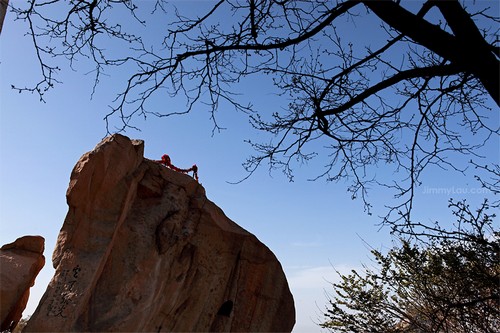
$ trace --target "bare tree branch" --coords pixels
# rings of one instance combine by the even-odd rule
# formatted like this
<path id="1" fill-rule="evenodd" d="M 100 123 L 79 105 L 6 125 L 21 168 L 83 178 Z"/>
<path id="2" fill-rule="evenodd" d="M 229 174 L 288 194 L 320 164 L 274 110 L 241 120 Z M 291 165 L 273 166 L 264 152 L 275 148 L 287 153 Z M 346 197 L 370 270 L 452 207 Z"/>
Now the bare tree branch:
<path id="1" fill-rule="evenodd" d="M 401 230 L 410 225 L 415 196 L 425 170 L 437 167 L 475 178 L 485 187 L 494 188 L 498 183 L 498 167 L 483 150 L 499 135 L 499 126 L 489 118 L 498 113 L 491 105 L 491 99 L 499 105 L 498 13 L 485 2 L 461 4 L 457 1 L 421 1 L 419 10 L 400 1 L 382 1 L 222 0 L 202 6 L 195 14 L 181 2 L 175 7 L 167 1 L 133 3 L 125 0 L 41 1 L 30 0 L 26 3 L 19 2 L 10 6 L 17 19 L 26 22 L 40 68 L 41 80 L 33 86 L 13 87 L 19 91 L 35 92 L 44 100 L 44 94 L 58 83 L 59 59 L 66 59 L 72 68 L 83 58 L 93 67 L 95 92 L 103 75 L 118 69 L 128 74 L 105 116 L 107 131 L 133 129 L 136 117 L 166 117 L 190 113 L 200 105 L 209 112 L 215 131 L 224 128 L 217 115 L 229 106 L 246 114 L 262 140 L 248 140 L 256 152 L 244 163 L 249 175 L 267 163 L 269 170 L 280 170 L 292 181 L 294 168 L 317 158 L 324 160 L 324 168 L 311 178 L 337 182 L 347 180 L 351 197 L 362 199 L 369 214 L 372 208 L 368 198 L 369 189 L 377 186 L 392 191 L 395 200 L 388 205 L 383 221 Z M 250 97 L 238 93 L 241 82 L 253 77 L 272 80 L 278 94 L 288 106 L 271 110 L 259 109 L 245 100 Z M 185 109 L 164 110 L 149 103 L 158 98 L 184 98 Z M 377 38 L 351 39 L 351 32 L 360 29 L 357 23 L 380 21 L 381 27 L 376 31 L 360 31 L 359 36 L 377 34 Z M 146 22 L 151 17 L 169 21 L 168 27 L 159 38 Z M 394 177 L 382 177 L 378 170 L 391 170 Z M 470 163 L 452 163 L 457 156 L 465 157 Z M 113 42 L 113 52 L 106 49 Z"/>
<path id="2" fill-rule="evenodd" d="M 500 106 L 500 79 L 498 74 L 499 66 L 498 60 L 492 51 L 490 45 L 486 43 L 468 14 L 463 9 L 456 0 L 450 1 L 432 1 L 440 10 L 456 35 L 452 35 L 409 12 L 394 2 L 390 1 L 365 1 L 364 4 L 383 20 L 395 29 L 408 36 L 416 42 L 455 64 L 461 66 L 465 70 L 477 75 L 496 103 Z"/>

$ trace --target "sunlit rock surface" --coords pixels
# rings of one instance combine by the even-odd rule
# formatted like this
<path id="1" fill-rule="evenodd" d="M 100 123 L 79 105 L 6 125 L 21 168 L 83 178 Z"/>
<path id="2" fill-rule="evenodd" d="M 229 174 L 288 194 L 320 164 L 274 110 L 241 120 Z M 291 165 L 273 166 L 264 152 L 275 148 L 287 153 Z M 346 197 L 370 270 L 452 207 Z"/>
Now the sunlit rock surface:
<path id="1" fill-rule="evenodd" d="M 73 170 L 67 196 L 69 211 L 59 235 L 53 259 L 56 272 L 38 307 L 28 323 L 25 332 L 54 331 L 170 332 L 223 331 L 256 332 L 290 332 L 295 322 L 294 304 L 282 267 L 271 251 L 254 236 L 226 217 L 221 209 L 207 199 L 204 188 L 190 176 L 173 171 L 153 161 L 143 158 L 144 143 L 119 135 L 115 135 L 105 139 L 92 151 L 83 155 Z"/>
<path id="2" fill-rule="evenodd" d="M 0 248 L 0 317 L 1 323 L 0 332 L 13 327 L 21 318 L 29 297 L 29 290 L 34 284 L 36 277 L 45 264 L 45 259 L 43 255 L 44 249 L 44 238 L 40 236 L 24 236 L 11 243 L 5 245 Z"/>

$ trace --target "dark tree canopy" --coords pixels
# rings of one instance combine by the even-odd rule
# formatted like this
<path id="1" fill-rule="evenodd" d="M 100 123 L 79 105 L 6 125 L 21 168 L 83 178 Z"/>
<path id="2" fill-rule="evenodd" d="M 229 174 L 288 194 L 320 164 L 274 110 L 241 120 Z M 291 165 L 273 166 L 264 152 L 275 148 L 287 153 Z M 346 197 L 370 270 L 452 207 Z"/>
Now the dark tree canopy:
<path id="1" fill-rule="evenodd" d="M 476 211 L 471 210 L 465 202 L 452 202 L 451 205 L 457 218 L 455 228 L 448 230 L 438 228 L 422 230 L 428 242 L 416 244 L 404 240 L 385 255 L 376 250 L 372 251 L 376 261 L 376 268 L 367 267 L 365 272 L 354 271 L 350 274 L 341 276 L 341 282 L 333 285 L 335 292 L 325 315 L 326 320 L 321 326 L 335 332 L 372 332 L 405 333 L 431 332 L 436 333 L 469 333 L 496 332 L 500 326 L 500 287 L 498 283 L 500 276 L 500 235 L 494 225 L 494 214 L 488 214 L 489 205 L 485 203 Z"/>
<path id="2" fill-rule="evenodd" d="M 13 88 L 38 93 L 42 100 L 47 91 L 58 83 L 56 59 L 65 59 L 72 65 L 81 58 L 89 58 L 94 68 L 96 90 L 103 75 L 117 66 L 131 72 L 113 102 L 105 123 L 116 117 L 122 120 L 118 130 L 134 127 L 134 119 L 139 116 L 166 116 L 190 112 L 198 105 L 208 105 L 214 124 L 218 128 L 216 113 L 229 105 L 248 114 L 255 129 L 271 134 L 269 141 L 251 142 L 257 152 L 244 163 L 250 173 L 267 162 L 270 169 L 281 169 L 292 180 L 294 166 L 318 156 L 325 160 L 325 169 L 318 177 L 330 181 L 349 180 L 352 196 L 363 198 L 367 211 L 371 207 L 366 197 L 369 186 L 382 186 L 393 191 L 396 201 L 390 207 L 385 220 L 397 228 L 409 225 L 416 188 L 421 182 L 423 169 L 436 166 L 465 173 L 467 163 L 457 164 L 455 155 L 471 161 L 470 170 L 485 172 L 492 178 L 480 177 L 479 181 L 495 194 L 499 192 L 498 181 L 500 170 L 497 159 L 481 156 L 482 148 L 498 139 L 499 72 L 498 3 L 483 1 L 431 0 L 418 2 L 383 1 L 223 0 L 210 2 L 203 13 L 190 14 L 192 9 L 162 0 L 154 2 L 136 2 L 121 0 L 64 1 L 33 0 L 10 4 L 17 19 L 26 21 L 40 65 L 41 80 L 33 86 Z M 266 77 L 272 80 L 287 105 L 281 109 L 259 110 L 244 102 L 237 90 L 238 83 L 248 77 Z M 186 109 L 167 112 L 150 108 L 148 101 L 161 95 L 186 98 Z M 170 20 L 152 32 L 148 30 L 148 18 L 162 16 Z M 376 174 L 380 167 L 391 171 L 393 176 L 384 178 Z M 377 22 L 371 28 L 366 22 Z"/>

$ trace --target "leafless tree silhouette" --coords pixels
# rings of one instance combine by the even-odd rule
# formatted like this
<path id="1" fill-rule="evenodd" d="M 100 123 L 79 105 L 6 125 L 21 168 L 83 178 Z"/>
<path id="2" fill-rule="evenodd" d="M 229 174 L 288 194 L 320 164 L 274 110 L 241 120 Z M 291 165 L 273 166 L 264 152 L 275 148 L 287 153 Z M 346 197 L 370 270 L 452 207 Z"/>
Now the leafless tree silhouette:
<path id="1" fill-rule="evenodd" d="M 329 181 L 349 180 L 352 197 L 362 197 L 369 212 L 370 206 L 366 191 L 372 186 L 382 186 L 393 191 L 397 201 L 391 205 L 384 221 L 392 224 L 396 229 L 408 224 L 417 186 L 421 183 L 422 171 L 432 165 L 465 173 L 466 166 L 456 164 L 452 157 L 466 155 L 476 170 L 489 171 L 492 179 L 480 179 L 481 183 L 498 192 L 499 160 L 480 157 L 481 148 L 498 138 L 498 122 L 490 120 L 498 117 L 499 87 L 498 6 L 492 2 L 424 1 L 415 9 L 415 2 L 385 1 L 220 0 L 212 2 L 210 8 L 202 15 L 183 14 L 165 0 L 157 0 L 146 15 L 162 15 L 170 17 L 157 44 L 145 33 L 148 23 L 139 7 L 145 4 L 125 0 L 59 1 L 49 0 L 41 1 L 30 0 L 27 4 L 16 2 L 10 5 L 17 19 L 27 22 L 41 70 L 41 80 L 33 86 L 12 88 L 39 93 L 41 100 L 48 89 L 59 83 L 53 59 L 64 58 L 72 65 L 78 58 L 89 58 L 94 65 L 95 90 L 105 70 L 120 65 L 131 71 L 123 90 L 118 91 L 105 121 L 118 116 L 122 121 L 120 129 L 132 127 L 135 117 L 153 115 L 161 117 L 191 112 L 198 103 L 209 105 L 214 125 L 218 129 L 216 113 L 222 102 L 249 114 L 251 124 L 258 130 L 271 134 L 269 142 L 250 142 L 257 152 L 244 163 L 250 174 L 266 162 L 270 169 L 281 169 L 292 180 L 293 166 L 319 156 L 326 160 L 324 172 L 319 175 Z M 251 76 L 271 78 L 288 104 L 285 108 L 269 111 L 256 109 L 242 101 L 235 88 L 240 81 Z M 167 112 L 148 108 L 148 101 L 159 94 L 185 97 L 186 110 Z M 352 37 L 343 27 L 355 28 L 368 20 L 379 21 L 377 37 L 368 42 Z M 383 170 L 389 170 L 394 175 L 385 178 L 378 175 Z M 115 52 L 120 46 L 126 51 L 125 56 Z M 368 36 L 374 31 L 353 30 Z M 316 143 L 327 147 L 318 153 Z M 129 25 L 143 28 L 130 32 Z M 113 53 L 105 47 L 113 42 Z"/>

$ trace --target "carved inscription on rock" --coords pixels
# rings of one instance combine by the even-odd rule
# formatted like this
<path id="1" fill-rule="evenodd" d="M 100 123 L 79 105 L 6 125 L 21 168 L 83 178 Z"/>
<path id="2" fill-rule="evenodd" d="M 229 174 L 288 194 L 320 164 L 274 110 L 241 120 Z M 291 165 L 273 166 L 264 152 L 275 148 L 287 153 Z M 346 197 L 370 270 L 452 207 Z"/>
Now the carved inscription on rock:
<path id="1" fill-rule="evenodd" d="M 59 317 L 66 318 L 65 313 L 66 308 L 70 303 L 73 298 L 77 296 L 75 293 L 75 287 L 78 281 L 79 275 L 81 268 L 78 264 L 72 269 L 67 269 L 62 271 L 60 277 L 55 287 L 54 294 L 48 305 L 47 316 L 52 317 Z"/>

